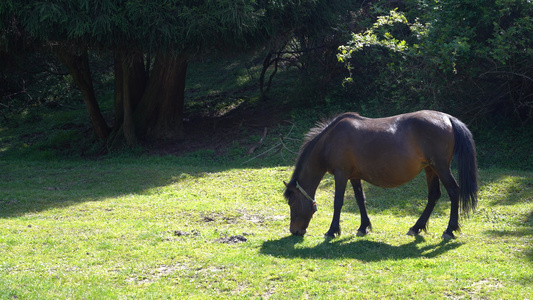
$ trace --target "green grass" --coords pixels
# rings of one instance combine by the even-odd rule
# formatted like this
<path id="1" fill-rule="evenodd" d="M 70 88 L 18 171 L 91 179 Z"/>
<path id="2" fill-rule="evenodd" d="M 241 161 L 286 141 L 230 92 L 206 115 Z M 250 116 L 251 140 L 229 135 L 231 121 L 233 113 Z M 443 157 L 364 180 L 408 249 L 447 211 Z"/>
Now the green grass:
<path id="1" fill-rule="evenodd" d="M 333 178 L 326 176 L 318 191 L 319 210 L 304 238 L 289 236 L 289 208 L 282 197 L 283 181 L 289 179 L 292 169 L 290 164 L 275 165 L 270 161 L 255 160 L 254 167 L 244 167 L 239 163 L 197 163 L 194 158 L 156 157 L 117 157 L 98 161 L 82 160 L 52 162 L 12 160 L 0 160 L 0 299 L 36 299 L 201 298 L 366 298 L 433 298 L 520 299 L 533 297 L 532 273 L 533 257 L 533 173 L 492 168 L 480 170 L 481 183 L 480 202 L 476 213 L 462 221 L 462 232 L 456 240 L 445 242 L 439 238 L 448 221 L 449 205 L 446 196 L 441 199 L 431 219 L 429 232 L 416 239 L 405 235 L 423 210 L 425 190 L 424 178 L 419 177 L 402 188 L 387 190 L 366 185 L 369 213 L 375 230 L 363 239 L 355 236 L 360 219 L 352 194 L 348 192 L 341 225 L 344 235 L 332 240 L 323 239 L 332 217 Z M 235 244 L 221 243 L 219 239 L 234 235 L 244 235 L 248 241 Z"/>
<path id="2" fill-rule="evenodd" d="M 475 214 L 461 221 L 463 230 L 456 240 L 446 242 L 439 239 L 449 219 L 449 204 L 446 195 L 440 200 L 430 220 L 429 231 L 416 239 L 405 235 L 420 215 L 425 205 L 425 180 L 422 175 L 401 188 L 388 190 L 366 185 L 367 205 L 374 229 L 367 237 L 356 237 L 359 213 L 352 193 L 348 190 L 341 220 L 343 236 L 330 240 L 323 239 L 332 218 L 333 178 L 326 175 L 317 193 L 319 209 L 304 238 L 289 236 L 289 209 L 283 197 L 283 180 L 290 180 L 295 154 L 273 150 L 247 163 L 242 163 L 280 143 L 279 135 L 290 136 L 285 141 L 290 149 L 297 151 L 303 135 L 319 118 L 330 116 L 340 111 L 358 109 L 341 103 L 313 109 L 296 108 L 285 114 L 296 125 L 283 124 L 270 126 L 262 147 L 250 156 L 246 150 L 261 138 L 262 130 L 243 127 L 241 137 L 230 144 L 222 157 L 212 149 L 201 149 L 181 156 L 150 157 L 141 155 L 142 148 L 99 156 L 101 145 L 90 140 L 89 122 L 82 102 L 65 107 L 32 107 L 0 127 L 0 299 L 58 299 L 265 298 L 280 299 L 303 298 L 359 298 L 363 299 L 418 298 L 516 299 L 533 298 L 533 175 L 531 171 L 530 130 L 494 125 L 493 129 L 479 128 L 475 134 L 480 165 L 480 204 Z M 238 106 L 262 106 L 253 87 L 259 71 L 255 66 L 214 61 L 205 66 L 192 64 L 189 70 L 187 111 L 192 115 L 216 115 Z M 272 90 L 269 105 L 293 103 L 295 85 L 290 72 L 281 72 L 274 80 L 286 88 Z M 245 236 L 247 242 L 232 244 L 220 242 L 231 236 Z M 111 114 L 112 96 L 102 100 L 103 113 Z M 221 67 L 226 76 L 216 75 Z"/>

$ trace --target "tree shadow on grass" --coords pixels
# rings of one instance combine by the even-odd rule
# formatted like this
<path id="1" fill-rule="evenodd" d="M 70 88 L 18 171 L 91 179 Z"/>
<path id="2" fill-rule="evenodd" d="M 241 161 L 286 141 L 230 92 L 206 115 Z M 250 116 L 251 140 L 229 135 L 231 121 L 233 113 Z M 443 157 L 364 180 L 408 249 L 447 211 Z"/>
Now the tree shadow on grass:
<path id="1" fill-rule="evenodd" d="M 260 251 L 263 254 L 286 258 L 334 259 L 345 258 L 355 259 L 366 262 L 370 262 L 388 260 L 399 260 L 415 258 L 434 258 L 459 247 L 464 243 L 459 242 L 443 240 L 439 243 L 419 247 L 419 244 L 423 242 L 424 238 L 419 236 L 414 240 L 406 244 L 395 246 L 381 242 L 371 241 L 364 239 L 353 240 L 350 238 L 325 239 L 323 243 L 317 245 L 312 247 L 300 247 L 304 237 L 288 236 L 278 240 L 266 241 L 262 244 Z"/>
<path id="2" fill-rule="evenodd" d="M 140 163 L 116 161 L 110 163 L 94 161 L 81 161 L 54 163 L 24 162 L 6 162 L 4 165 L 0 164 L 0 219 L 18 217 L 47 210 L 72 206 L 86 202 L 101 201 L 109 198 L 132 195 L 139 195 L 155 193 L 158 188 L 178 183 L 183 180 L 200 179 L 208 174 L 210 170 L 221 171 L 225 168 L 207 168 L 203 167 L 187 168 L 174 165 L 172 159 L 168 159 L 169 163 L 163 163 L 156 159 Z"/>
<path id="3" fill-rule="evenodd" d="M 499 206 L 507 215 L 506 222 L 515 223 L 514 227 L 510 229 L 495 229 L 485 231 L 485 234 L 498 238 L 505 237 L 509 237 L 522 238 L 529 241 L 533 234 L 533 209 L 527 213 L 514 209 L 512 215 L 506 211 L 511 209 L 508 207 L 530 203 L 533 198 L 533 178 L 527 174 L 499 174 L 490 179 L 489 185 L 494 184 L 493 188 L 498 192 L 492 193 L 488 207 L 490 208 Z M 533 249 L 529 248 L 525 253 L 530 263 L 533 263 Z"/>
<path id="4" fill-rule="evenodd" d="M 531 211 L 523 221 L 521 226 L 516 227 L 511 230 L 504 230 L 506 229 L 498 230 L 491 230 L 485 231 L 485 235 L 486 234 L 499 239 L 508 237 L 517 238 L 523 238 L 526 240 L 531 240 L 531 237 L 533 237 L 533 211 Z M 525 257 L 529 264 L 533 264 L 533 248 L 529 247 L 523 251 Z M 530 284 L 533 280 L 533 275 L 530 274 L 522 278 L 517 278 L 524 284 Z"/>

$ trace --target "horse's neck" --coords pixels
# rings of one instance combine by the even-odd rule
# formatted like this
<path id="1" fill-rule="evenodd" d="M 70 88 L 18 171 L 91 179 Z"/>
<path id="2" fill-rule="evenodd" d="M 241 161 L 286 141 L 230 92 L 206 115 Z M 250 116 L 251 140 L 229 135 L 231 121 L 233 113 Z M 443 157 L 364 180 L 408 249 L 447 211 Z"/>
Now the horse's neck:
<path id="1" fill-rule="evenodd" d="M 317 170 L 309 170 L 308 168 L 304 168 L 305 172 L 301 172 L 300 176 L 298 178 L 298 182 L 307 193 L 313 198 L 315 197 L 315 194 L 318 187 L 322 179 L 325 174 L 325 171 Z"/>
<path id="2" fill-rule="evenodd" d="M 310 196 L 314 198 L 317 189 L 322 179 L 326 172 L 326 170 L 321 168 L 321 162 L 319 156 L 318 156 L 323 146 L 320 140 L 315 143 L 313 148 L 310 153 L 306 156 L 306 159 L 303 165 L 304 166 L 300 171 L 298 175 L 298 182 Z"/>

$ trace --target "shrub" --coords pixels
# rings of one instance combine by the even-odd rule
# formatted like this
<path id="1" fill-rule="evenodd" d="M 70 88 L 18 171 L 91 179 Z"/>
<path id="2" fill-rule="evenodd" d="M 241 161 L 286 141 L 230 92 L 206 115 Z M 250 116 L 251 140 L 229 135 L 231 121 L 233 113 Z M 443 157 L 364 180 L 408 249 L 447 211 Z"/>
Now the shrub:
<path id="1" fill-rule="evenodd" d="M 376 109 L 387 110 L 410 110 L 422 108 L 438 109 L 473 119 L 489 117 L 495 112 L 503 112 L 524 123 L 533 119 L 533 37 L 530 33 L 533 29 L 533 5 L 527 0 L 462 1 L 449 0 L 428 2 L 408 1 L 402 10 L 396 9 L 377 17 L 375 22 L 367 29 L 353 34 L 350 42 L 340 48 L 339 59 L 345 63 L 351 73 L 347 86 L 370 100 L 363 103 Z"/>

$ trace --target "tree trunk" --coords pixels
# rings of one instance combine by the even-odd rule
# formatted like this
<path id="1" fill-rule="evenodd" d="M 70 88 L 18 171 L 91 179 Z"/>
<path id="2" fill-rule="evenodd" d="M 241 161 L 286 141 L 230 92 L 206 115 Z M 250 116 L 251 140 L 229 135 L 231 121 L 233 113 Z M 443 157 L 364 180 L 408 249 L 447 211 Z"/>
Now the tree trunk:
<path id="1" fill-rule="evenodd" d="M 136 126 L 133 117 L 133 113 L 141 99 L 145 89 L 148 76 L 144 64 L 144 55 L 141 53 L 131 53 L 117 52 L 115 55 L 115 101 L 114 105 L 115 113 L 115 126 L 116 134 L 119 134 L 121 128 L 128 147 L 137 144 Z"/>
<path id="2" fill-rule="evenodd" d="M 59 59 L 65 64 L 73 79 L 80 89 L 83 95 L 84 100 L 93 128 L 94 133 L 97 138 L 102 140 L 106 140 L 110 133 L 110 128 L 107 124 L 102 114 L 97 101 L 92 81 L 89 65 L 87 48 L 86 47 L 74 49 L 66 46 L 60 46 L 56 53 Z"/>
<path id="3" fill-rule="evenodd" d="M 180 138 L 184 136 L 183 127 L 183 114 L 185 91 L 185 83 L 188 60 L 184 55 L 158 54 L 155 59 L 152 72 L 142 98 L 134 113 L 135 123 L 140 132 L 148 139 L 165 139 Z"/>
<path id="4" fill-rule="evenodd" d="M 123 77 L 123 86 L 125 87 L 123 90 L 123 110 L 124 114 L 123 121 L 123 131 L 126 142 L 128 146 L 133 146 L 137 144 L 137 138 L 135 130 L 135 126 L 132 114 L 134 105 L 132 99 L 135 95 L 131 91 L 131 84 L 134 82 L 131 77 L 128 71 L 126 71 Z M 123 62 L 123 69 L 128 70 L 126 66 L 127 62 Z"/>
<path id="5" fill-rule="evenodd" d="M 123 53 L 119 52 L 115 52 L 114 55 L 114 114 L 115 118 L 114 123 L 114 130 L 115 132 L 119 130 L 123 123 L 124 117 L 124 86 Z"/>

